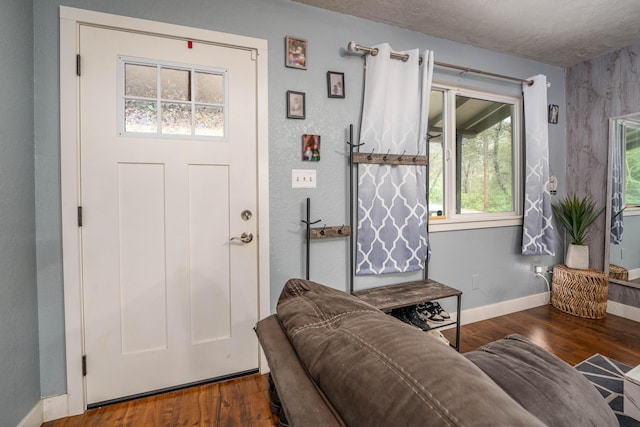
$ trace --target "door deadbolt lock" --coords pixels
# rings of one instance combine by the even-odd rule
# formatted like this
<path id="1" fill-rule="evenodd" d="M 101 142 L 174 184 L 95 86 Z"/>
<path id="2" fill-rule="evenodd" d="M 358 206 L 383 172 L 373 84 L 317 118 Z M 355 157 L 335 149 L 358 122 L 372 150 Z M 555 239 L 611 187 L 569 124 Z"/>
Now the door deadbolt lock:
<path id="1" fill-rule="evenodd" d="M 243 232 L 240 237 L 238 237 L 236 236 L 231 238 L 230 241 L 239 240 L 243 243 L 250 243 L 253 239 L 253 234 L 249 232 Z"/>
<path id="2" fill-rule="evenodd" d="M 251 219 L 252 217 L 252 212 L 249 210 L 243 210 L 241 214 L 241 218 L 245 221 L 247 221 Z"/>

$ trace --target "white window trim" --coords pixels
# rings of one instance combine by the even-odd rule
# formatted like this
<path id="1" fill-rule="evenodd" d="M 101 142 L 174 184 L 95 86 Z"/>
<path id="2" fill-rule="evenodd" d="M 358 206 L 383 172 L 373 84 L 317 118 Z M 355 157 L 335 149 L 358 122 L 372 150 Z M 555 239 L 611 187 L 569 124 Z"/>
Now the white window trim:
<path id="1" fill-rule="evenodd" d="M 431 89 L 444 90 L 445 113 L 444 146 L 444 204 L 445 218 L 431 217 L 429 221 L 429 232 L 516 226 L 522 225 L 523 219 L 522 209 L 523 199 L 523 135 L 522 131 L 523 111 L 522 97 L 492 93 L 475 89 L 463 88 L 434 82 Z M 455 132 L 450 131 L 455 129 L 455 97 L 459 95 L 507 103 L 513 105 L 513 133 L 515 141 L 513 145 L 514 166 L 513 185 L 514 208 L 513 212 L 468 214 L 456 214 L 456 207 L 455 138 Z"/>

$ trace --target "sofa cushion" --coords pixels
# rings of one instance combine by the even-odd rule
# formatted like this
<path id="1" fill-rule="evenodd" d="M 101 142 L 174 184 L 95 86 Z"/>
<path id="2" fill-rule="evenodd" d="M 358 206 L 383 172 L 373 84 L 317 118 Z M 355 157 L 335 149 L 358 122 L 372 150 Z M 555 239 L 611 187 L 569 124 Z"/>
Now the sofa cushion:
<path id="1" fill-rule="evenodd" d="M 613 412 L 597 390 L 585 377 L 572 367 L 554 355 L 534 344 L 524 337 L 514 334 L 500 340 L 487 344 L 472 352 L 464 354 L 468 359 L 481 369 L 515 400 L 531 413 L 550 426 L 619 426 L 618 422 Z"/>
<path id="2" fill-rule="evenodd" d="M 543 426 L 541 422 L 506 394 L 483 372 L 463 356 L 422 331 L 403 323 L 350 295 L 309 281 L 294 278 L 285 285 L 277 306 L 277 315 L 299 358 L 311 377 L 347 425 L 352 426 Z"/>

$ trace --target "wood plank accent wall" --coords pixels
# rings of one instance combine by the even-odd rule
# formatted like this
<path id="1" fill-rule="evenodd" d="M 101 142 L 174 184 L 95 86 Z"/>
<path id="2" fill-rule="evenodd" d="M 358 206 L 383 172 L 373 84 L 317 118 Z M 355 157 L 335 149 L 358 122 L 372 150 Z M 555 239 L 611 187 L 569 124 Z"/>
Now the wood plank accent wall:
<path id="1" fill-rule="evenodd" d="M 608 118 L 640 112 L 640 44 L 636 44 L 570 67 L 566 70 L 567 98 L 567 194 L 589 195 L 599 206 L 604 206 L 606 197 L 608 150 Z M 592 238 L 589 243 L 590 251 L 590 267 L 601 270 L 604 266 L 605 240 L 603 233 L 608 233 L 608 227 L 605 227 L 605 218 L 603 214 L 591 227 Z"/>

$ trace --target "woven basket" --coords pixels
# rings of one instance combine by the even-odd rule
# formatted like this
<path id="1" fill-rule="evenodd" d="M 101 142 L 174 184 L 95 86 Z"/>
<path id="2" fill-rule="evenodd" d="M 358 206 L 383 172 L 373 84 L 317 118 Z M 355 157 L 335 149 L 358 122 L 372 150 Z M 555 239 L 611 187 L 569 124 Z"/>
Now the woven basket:
<path id="1" fill-rule="evenodd" d="M 625 268 L 614 264 L 610 264 L 609 267 L 609 276 L 610 278 L 619 280 L 628 281 L 628 277 L 629 273 L 628 269 Z"/>
<path id="2" fill-rule="evenodd" d="M 571 269 L 563 265 L 556 265 L 553 270 L 553 282 L 551 302 L 553 307 L 570 314 L 580 317 L 595 319 L 605 318 L 608 298 L 608 277 L 604 272 L 591 269 L 583 270 Z"/>

